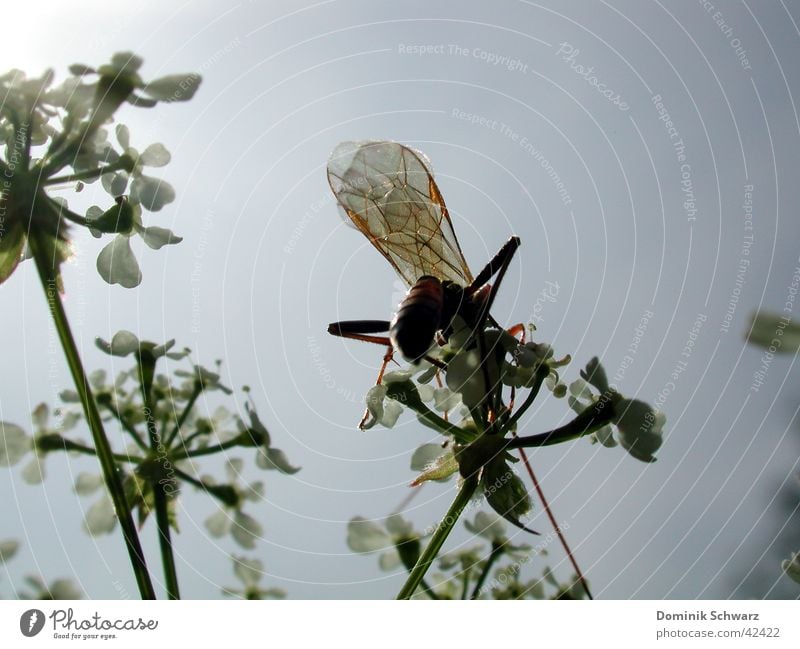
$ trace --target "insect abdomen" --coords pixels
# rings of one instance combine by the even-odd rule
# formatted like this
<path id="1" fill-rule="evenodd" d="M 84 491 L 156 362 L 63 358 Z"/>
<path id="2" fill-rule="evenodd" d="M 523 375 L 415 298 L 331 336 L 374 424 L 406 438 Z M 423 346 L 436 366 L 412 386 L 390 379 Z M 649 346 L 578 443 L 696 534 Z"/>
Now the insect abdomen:
<path id="1" fill-rule="evenodd" d="M 444 299 L 444 293 L 441 281 L 433 276 L 422 276 L 409 291 L 401 303 L 390 325 L 390 338 L 393 344 L 403 355 L 406 359 L 417 362 L 425 355 L 433 343 L 436 332 L 441 328 L 441 323 Z"/>

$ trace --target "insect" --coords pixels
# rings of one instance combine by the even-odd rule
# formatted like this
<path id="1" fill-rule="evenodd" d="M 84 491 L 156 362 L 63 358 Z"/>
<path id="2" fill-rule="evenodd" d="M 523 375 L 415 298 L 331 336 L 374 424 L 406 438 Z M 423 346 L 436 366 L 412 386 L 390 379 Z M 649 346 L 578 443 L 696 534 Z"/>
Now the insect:
<path id="1" fill-rule="evenodd" d="M 488 317 L 498 287 L 520 242 L 518 237 L 511 237 L 476 277 L 472 276 L 459 245 L 446 206 L 434 179 L 430 163 L 425 155 L 401 144 L 388 141 L 343 142 L 332 152 L 327 169 L 329 184 L 341 207 L 354 225 L 389 262 L 410 288 L 391 321 L 373 320 L 342 321 L 330 324 L 328 330 L 331 334 L 385 345 L 389 348 L 378 382 L 395 348 L 410 362 L 419 363 L 436 342 L 445 342 L 452 332 L 454 318 L 458 314 L 475 335 Z M 498 278 L 493 287 L 487 283 L 495 274 Z M 374 335 L 389 332 L 389 337 Z"/>
<path id="2" fill-rule="evenodd" d="M 342 321 L 330 324 L 328 330 L 333 335 L 386 345 L 388 350 L 378 377 L 379 383 L 396 347 L 407 360 L 417 364 L 436 342 L 445 342 L 451 334 L 455 317 L 460 316 L 479 345 L 483 341 L 482 330 L 487 319 L 495 326 L 500 327 L 489 314 L 497 290 L 521 241 L 513 235 L 474 279 L 459 246 L 446 206 L 434 179 L 430 163 L 425 155 L 401 144 L 389 141 L 342 142 L 332 153 L 327 168 L 329 184 L 341 207 L 351 222 L 389 262 L 410 288 L 391 321 L 373 320 Z M 564 537 L 556 525 L 558 537 L 590 598 L 588 586 Z M 524 453 L 520 448 L 524 463 L 553 524 L 555 520 Z M 487 284 L 496 274 L 497 278 L 493 285 Z M 389 337 L 375 335 L 389 332 Z M 365 425 L 366 413 L 359 427 Z M 480 357 L 487 358 L 484 348 Z M 519 325 L 511 330 L 522 331 Z M 487 364 L 480 362 L 485 372 Z"/>

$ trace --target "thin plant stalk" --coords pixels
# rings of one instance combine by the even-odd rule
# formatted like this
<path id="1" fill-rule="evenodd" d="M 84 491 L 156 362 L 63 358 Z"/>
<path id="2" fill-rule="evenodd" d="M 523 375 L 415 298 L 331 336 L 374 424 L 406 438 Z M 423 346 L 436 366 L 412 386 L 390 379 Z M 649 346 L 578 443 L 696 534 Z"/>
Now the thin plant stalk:
<path id="1" fill-rule="evenodd" d="M 474 586 L 470 599 L 475 601 L 479 597 L 484 584 L 493 567 L 504 551 L 503 545 L 493 541 L 492 548 L 481 573 Z"/>
<path id="2" fill-rule="evenodd" d="M 71 332 L 58 288 L 52 261 L 47 259 L 46 247 L 42 244 L 35 233 L 31 233 L 28 240 L 52 317 L 94 441 L 105 482 L 110 494 L 123 534 L 124 539 L 140 593 L 143 599 L 155 599 L 156 597 L 132 514 L 126 498 L 120 474 L 94 398 L 88 386 L 88 382 L 76 344 Z"/>
<path id="3" fill-rule="evenodd" d="M 419 558 L 405 583 L 395 599 L 410 599 L 418 588 L 427 572 L 469 501 L 473 497 L 478 485 L 478 477 L 471 476 L 465 479 L 456 497 L 447 512 L 444 518 L 440 521 L 427 546 Z"/>
<path id="4" fill-rule="evenodd" d="M 168 599 L 173 600 L 180 599 L 180 594 L 169 521 L 168 498 L 165 481 L 158 479 L 153 479 L 150 484 L 153 491 L 157 527 Z M 153 461 L 172 464 L 166 455 L 166 449 L 158 432 L 153 412 L 152 393 L 152 388 L 155 366 L 155 360 L 150 352 L 146 350 L 140 350 L 137 357 L 145 418 Z"/>

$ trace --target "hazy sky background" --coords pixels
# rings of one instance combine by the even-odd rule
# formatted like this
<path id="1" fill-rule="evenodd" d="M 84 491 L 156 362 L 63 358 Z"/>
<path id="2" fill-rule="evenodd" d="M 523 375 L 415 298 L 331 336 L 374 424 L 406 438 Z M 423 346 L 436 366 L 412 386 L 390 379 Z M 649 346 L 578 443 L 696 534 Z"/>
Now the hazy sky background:
<path id="1" fill-rule="evenodd" d="M 337 213 L 324 175 L 328 153 L 343 139 L 392 139 L 423 150 L 430 158 L 466 258 L 476 273 L 512 233 L 523 239 L 493 311 L 501 323 L 538 321 L 538 337 L 575 359 L 564 375 L 570 381 L 593 355 L 599 355 L 623 393 L 661 404 L 669 421 L 657 464 L 643 465 L 619 449 L 599 448 L 584 440 L 532 453 L 535 468 L 598 598 L 701 598 L 756 595 L 795 596 L 798 589 L 779 574 L 780 553 L 761 559 L 774 539 L 800 550 L 797 520 L 786 521 L 800 451 L 794 419 L 800 394 L 794 356 L 776 357 L 757 392 L 752 383 L 764 352 L 743 342 L 752 312 L 759 308 L 782 310 L 798 259 L 800 9 L 797 2 L 533 2 L 387 3 L 342 0 L 310 4 L 271 2 L 16 3 L 0 44 L 2 66 L 37 73 L 51 66 L 62 79 L 70 63 L 103 64 L 114 51 L 132 50 L 143 57 L 146 80 L 177 72 L 200 71 L 204 81 L 194 101 L 147 110 L 125 108 L 117 117 L 131 127 L 134 147 L 163 141 L 174 159 L 160 174 L 177 188 L 178 199 L 146 222 L 173 228 L 185 241 L 157 252 L 137 248 L 145 279 L 136 291 L 104 284 L 93 268 L 101 243 L 81 232 L 75 260 L 65 273 L 68 307 L 89 368 L 111 367 L 92 341 L 126 328 L 154 342 L 174 338 L 206 366 L 223 357 L 226 383 L 248 386 L 274 441 L 302 471 L 293 477 L 260 473 L 247 453 L 248 477 L 266 480 L 266 500 L 248 509 L 266 528 L 256 552 L 272 575 L 263 582 L 299 598 L 392 597 L 404 577 L 379 571 L 376 558 L 351 554 L 345 543 L 346 522 L 355 515 L 382 519 L 408 494 L 410 453 L 433 436 L 407 413 L 393 430 L 357 431 L 363 396 L 375 379 L 381 348 L 329 337 L 325 326 L 336 319 L 389 319 L 404 289 L 388 264 Z M 0 471 L 4 501 L 0 538 L 18 537 L 25 547 L 0 575 L 0 592 L 7 597 L 28 573 L 74 578 L 91 598 L 112 598 L 136 593 L 119 534 L 92 540 L 81 531 L 82 509 L 94 500 L 77 498 L 69 487 L 75 473 L 95 469 L 91 459 L 48 457 L 49 477 L 41 488 L 23 484 L 19 468 Z M 0 287 L 4 380 L 0 394 L 0 418 L 29 427 L 29 411 L 71 384 L 59 352 L 56 375 L 49 378 L 48 313 L 31 263 Z M 176 540 L 182 589 L 187 597 L 218 597 L 221 585 L 235 586 L 228 554 L 244 554 L 230 539 L 208 539 L 202 523 L 217 507 L 207 498 L 187 493 Z M 407 515 L 422 529 L 440 518 L 454 495 L 454 484 L 426 486 Z M 545 431 L 567 420 L 566 404 L 548 398 L 524 420 L 524 433 Z M 159 564 L 152 520 L 143 532 L 155 572 Z M 81 201 L 109 203 L 106 194 L 90 186 Z M 567 576 L 560 547 L 545 560 Z M 752 192 L 752 231 L 746 231 L 745 192 Z M 551 282 L 559 285 L 554 302 L 538 298 Z M 587 68 L 613 97 L 607 99 L 587 78 Z M 628 354 L 642 319 L 647 323 L 634 354 Z M 699 334 L 688 356 L 682 356 L 693 327 Z M 540 513 L 530 524 L 546 533 L 549 524 Z M 761 562 L 747 580 L 754 590 L 738 589 L 752 565 Z M 214 395 L 201 405 L 212 409 L 221 401 Z M 447 547 L 470 541 L 460 532 Z M 209 471 L 223 477 L 221 459 Z M 750 255 L 741 251 L 752 233 Z"/>

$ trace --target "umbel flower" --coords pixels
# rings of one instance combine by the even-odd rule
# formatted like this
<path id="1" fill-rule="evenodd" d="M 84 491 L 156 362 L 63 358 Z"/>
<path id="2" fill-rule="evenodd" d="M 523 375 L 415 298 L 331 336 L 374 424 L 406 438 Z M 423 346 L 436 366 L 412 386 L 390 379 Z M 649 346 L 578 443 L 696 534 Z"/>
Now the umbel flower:
<path id="1" fill-rule="evenodd" d="M 150 108 L 158 103 L 190 100 L 201 82 L 197 74 L 172 75 L 147 83 L 138 74 L 143 60 L 129 52 L 115 53 L 110 62 L 96 69 L 79 63 L 70 67 L 72 76 L 55 87 L 53 70 L 31 79 L 17 69 L 0 76 L 0 147 L 0 178 L 0 284 L 8 278 L 22 260 L 36 253 L 51 264 L 58 282 L 60 264 L 70 256 L 71 224 L 89 228 L 97 236 L 114 233 L 118 236 L 102 251 L 97 266 L 104 280 L 127 287 L 137 286 L 142 277 L 129 246 L 130 237 L 137 234 L 154 250 L 181 240 L 164 228 L 143 226 L 141 210 L 158 211 L 174 200 L 174 191 L 168 183 L 144 174 L 144 167 L 162 167 L 170 161 L 170 154 L 162 144 L 152 144 L 140 152 L 131 146 L 129 129 L 119 124 L 116 129 L 116 147 L 109 142 L 106 126 L 123 103 Z M 71 185 L 78 191 L 99 178 L 118 203 L 110 209 L 92 207 L 85 217 L 71 211 L 65 198 L 50 195 L 55 188 Z"/>
<path id="2" fill-rule="evenodd" d="M 256 558 L 249 558 L 241 556 L 232 556 L 234 567 L 234 573 L 241 584 L 242 588 L 224 588 L 223 593 L 228 596 L 250 600 L 282 599 L 286 598 L 286 592 L 279 588 L 265 588 L 260 585 L 264 572 L 263 562 Z"/>
<path id="3" fill-rule="evenodd" d="M 33 411 L 31 415 L 35 430 L 32 436 L 16 424 L 0 421 L 0 466 L 14 466 L 30 453 L 31 458 L 22 471 L 22 479 L 29 484 L 40 484 L 45 476 L 44 458 L 51 451 L 63 448 L 63 433 L 72 429 L 80 418 L 77 413 L 69 410 L 59 411 L 60 421 L 54 426 L 50 420 L 50 410 L 46 403 L 41 403 Z"/>
<path id="4" fill-rule="evenodd" d="M 382 525 L 376 522 L 360 517 L 353 518 L 348 524 L 347 543 L 349 548 L 356 553 L 367 553 L 380 552 L 379 563 L 381 569 L 387 571 L 394 570 L 402 564 L 409 569 L 414 565 L 419 554 L 422 535 L 414 531 L 412 524 L 404 519 L 398 514 L 393 514 L 386 519 Z"/>
<path id="5" fill-rule="evenodd" d="M 244 485 L 238 483 L 243 469 L 243 462 L 239 459 L 233 459 L 226 462 L 227 484 L 217 486 L 211 477 L 203 477 L 203 483 L 219 497 L 225 496 L 225 505 L 205 521 L 206 528 L 213 537 L 220 538 L 230 533 L 233 539 L 242 547 L 246 549 L 251 549 L 255 547 L 255 543 L 263 534 L 263 529 L 257 520 L 243 511 L 242 508 L 247 501 L 256 502 L 263 500 L 264 487 L 263 483 L 259 481 Z"/>

